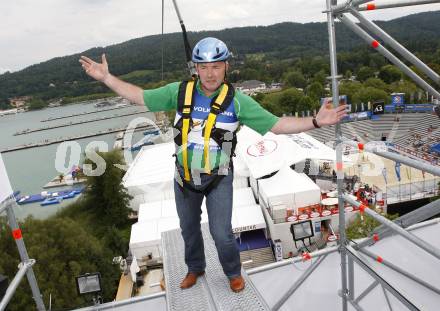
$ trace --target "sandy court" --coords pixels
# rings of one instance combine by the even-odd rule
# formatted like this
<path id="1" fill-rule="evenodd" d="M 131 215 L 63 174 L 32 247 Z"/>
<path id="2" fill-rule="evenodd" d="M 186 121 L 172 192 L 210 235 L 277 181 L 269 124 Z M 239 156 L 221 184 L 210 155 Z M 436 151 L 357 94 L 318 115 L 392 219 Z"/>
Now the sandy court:
<path id="1" fill-rule="evenodd" d="M 356 175 L 360 176 L 361 181 L 370 185 L 375 185 L 384 191 L 387 186 L 398 186 L 399 182 L 397 178 L 394 161 L 384 158 L 368 152 L 364 152 L 357 154 L 353 154 L 346 156 L 353 161 L 353 164 L 344 163 L 344 172 L 348 175 Z M 400 185 L 412 182 L 423 182 L 424 179 L 422 171 L 405 165 L 401 163 L 400 172 L 401 180 Z M 425 173 L 425 181 L 437 178 L 440 182 L 440 178 L 428 173 Z M 386 174 L 387 184 L 385 183 L 385 179 L 383 175 L 383 169 L 386 168 Z"/>

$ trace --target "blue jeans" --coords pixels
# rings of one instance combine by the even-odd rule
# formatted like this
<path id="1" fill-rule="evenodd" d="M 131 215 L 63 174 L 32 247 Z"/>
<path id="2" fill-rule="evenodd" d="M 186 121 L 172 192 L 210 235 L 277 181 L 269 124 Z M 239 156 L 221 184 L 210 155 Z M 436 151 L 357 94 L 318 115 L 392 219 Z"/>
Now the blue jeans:
<path id="1" fill-rule="evenodd" d="M 232 229 L 231 220 L 232 214 L 233 174 L 231 171 L 228 175 L 224 176 L 221 180 L 206 196 L 206 204 L 208 215 L 210 232 L 216 246 L 220 262 L 226 276 L 230 279 L 241 275 L 241 267 L 239 251 Z M 199 272 L 204 271 L 206 266 L 204 250 L 204 245 L 201 230 L 201 205 L 205 195 L 181 187 L 175 179 L 174 184 L 175 200 L 185 247 L 185 262 L 188 268 L 188 272 Z M 216 175 L 201 174 L 201 186 L 195 186 L 192 182 L 191 184 L 195 189 L 199 189 L 211 181 Z"/>

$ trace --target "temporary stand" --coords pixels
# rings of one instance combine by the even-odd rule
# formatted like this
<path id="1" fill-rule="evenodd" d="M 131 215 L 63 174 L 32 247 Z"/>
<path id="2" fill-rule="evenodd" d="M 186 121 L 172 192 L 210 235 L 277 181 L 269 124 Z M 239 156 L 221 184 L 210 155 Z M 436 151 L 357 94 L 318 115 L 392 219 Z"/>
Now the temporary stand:
<path id="1" fill-rule="evenodd" d="M 410 310 L 419 310 L 410 301 L 384 280 L 364 258 L 359 256 L 359 252 L 374 258 L 379 262 L 384 264 L 395 271 L 439 294 L 440 290 L 378 256 L 362 248 L 368 244 L 379 239 L 379 234 L 377 233 L 361 245 L 354 247 L 349 245 L 345 232 L 345 220 L 344 201 L 360 208 L 361 213 L 365 213 L 382 223 L 380 230 L 384 232 L 391 231 L 404 237 L 436 258 L 440 260 L 440 249 L 429 244 L 407 231 L 396 223 L 392 222 L 345 194 L 342 184 L 344 178 L 342 156 L 342 147 L 347 144 L 358 148 L 360 152 L 365 150 L 394 161 L 403 163 L 409 166 L 429 172 L 440 177 L 440 168 L 420 161 L 416 161 L 402 155 L 390 152 L 386 148 L 381 147 L 365 148 L 363 144 L 352 141 L 344 141 L 339 123 L 336 127 L 336 164 L 339 212 L 339 225 L 340 241 L 339 250 L 341 258 L 341 287 L 342 307 L 343 311 L 348 310 L 348 302 L 357 310 L 362 310 L 358 303 L 366 294 L 378 285 L 382 286 L 390 310 L 392 310 L 387 292 L 392 294 Z M 400 69 L 420 86 L 435 98 L 437 105 L 440 98 L 440 93 L 418 75 L 378 41 L 372 35 L 376 36 L 420 70 L 436 83 L 440 85 L 440 78 L 437 74 L 380 28 L 360 14 L 359 11 L 371 10 L 434 3 L 440 3 L 440 1 L 422 1 L 418 0 L 406 1 L 400 1 L 383 5 L 376 5 L 368 0 L 350 0 L 343 4 L 337 4 L 337 0 L 326 0 L 330 55 L 331 75 L 333 103 L 336 107 L 339 102 L 339 91 L 337 65 L 335 31 L 334 23 L 336 18 L 344 24 Z M 376 280 L 367 289 L 356 298 L 354 291 L 354 261 Z M 422 208 L 426 216 L 432 213 L 436 214 L 440 211 L 438 202 L 434 202 L 430 207 L 428 212 Z M 363 29 L 346 16 L 350 14 L 357 19 L 363 27 Z M 411 215 L 418 220 L 422 220 L 419 213 Z M 359 6 L 368 2 L 368 5 Z M 366 30 L 371 31 L 371 36 Z"/>
<path id="2" fill-rule="evenodd" d="M 15 216 L 13 208 L 16 206 L 15 198 L 11 196 L 4 201 L 0 203 L 0 214 L 6 211 L 10 228 L 11 228 L 13 237 L 16 243 L 22 263 L 19 264 L 19 270 L 7 289 L 5 295 L 0 303 L 0 311 L 4 311 L 15 292 L 23 277 L 26 275 L 38 310 L 41 311 L 46 311 L 42 298 L 32 267 L 36 260 L 29 258 L 23 239 L 21 230 L 18 225 Z"/>

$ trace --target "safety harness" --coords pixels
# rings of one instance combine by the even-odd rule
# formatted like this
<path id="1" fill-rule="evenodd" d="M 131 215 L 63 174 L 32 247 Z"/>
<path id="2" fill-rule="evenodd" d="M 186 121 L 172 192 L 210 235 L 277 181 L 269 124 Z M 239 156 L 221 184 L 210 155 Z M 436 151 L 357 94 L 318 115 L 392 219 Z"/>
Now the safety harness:
<path id="1" fill-rule="evenodd" d="M 231 132 L 220 128 L 215 127 L 217 116 L 225 111 L 233 101 L 234 95 L 234 88 L 230 83 L 226 82 L 222 84 L 221 90 L 218 95 L 211 100 L 210 109 L 202 134 L 203 134 L 204 147 L 203 152 L 204 172 L 211 175 L 209 144 L 211 137 L 221 149 L 224 141 L 231 141 L 232 145 L 230 155 L 232 158 L 236 144 L 236 137 L 235 132 Z M 191 116 L 194 106 L 194 102 L 197 80 L 193 79 L 194 80 L 184 81 L 180 84 L 178 95 L 178 100 L 177 111 L 181 114 L 181 118 L 174 127 L 177 131 L 174 139 L 176 144 L 181 147 L 184 176 L 183 177 L 184 181 L 191 182 L 191 176 L 188 161 L 188 135 L 193 125 L 193 121 Z"/>

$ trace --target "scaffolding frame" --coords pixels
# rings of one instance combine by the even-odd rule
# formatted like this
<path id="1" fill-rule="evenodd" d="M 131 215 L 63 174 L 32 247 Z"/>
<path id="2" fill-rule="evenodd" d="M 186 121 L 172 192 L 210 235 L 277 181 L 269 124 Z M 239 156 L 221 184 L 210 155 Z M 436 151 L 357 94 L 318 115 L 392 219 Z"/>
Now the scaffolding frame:
<path id="1" fill-rule="evenodd" d="M 390 293 L 410 310 L 419 310 L 416 306 L 407 298 L 380 276 L 371 265 L 361 254 L 379 260 L 384 265 L 430 290 L 440 296 L 440 290 L 432 285 L 365 249 L 366 245 L 370 245 L 375 238 L 371 237 L 356 245 L 350 245 L 345 232 L 345 202 L 359 208 L 361 213 L 367 214 L 382 224 L 375 233 L 376 238 L 379 231 L 383 235 L 393 233 L 400 235 L 436 258 L 440 260 L 440 250 L 419 238 L 404 228 L 403 221 L 399 226 L 399 220 L 391 221 L 359 202 L 354 200 L 344 192 L 343 183 L 344 174 L 343 170 L 342 151 L 344 145 L 350 145 L 358 148 L 359 152 L 367 151 L 388 159 L 440 176 L 440 168 L 432 165 L 417 161 L 391 151 L 384 145 L 365 146 L 360 143 L 343 139 L 340 124 L 337 124 L 335 129 L 336 143 L 336 167 L 339 214 L 339 230 L 340 236 L 339 251 L 341 258 L 341 286 L 340 295 L 342 299 L 342 311 L 348 311 L 348 302 L 357 310 L 363 310 L 357 303 L 373 289 L 380 284 L 384 293 L 389 309 L 393 310 L 387 293 Z M 378 26 L 364 17 L 359 11 L 372 10 L 435 3 L 440 3 L 440 0 L 413 0 L 399 1 L 382 5 L 377 5 L 369 0 L 348 0 L 344 3 L 338 4 L 337 0 L 326 0 L 326 9 L 329 40 L 329 49 L 331 76 L 333 105 L 337 106 L 339 102 L 339 77 L 337 67 L 337 60 L 335 26 L 335 19 L 339 20 L 413 80 L 417 84 L 435 98 L 435 104 L 439 104 L 440 94 L 437 90 L 418 75 L 401 60 L 381 44 L 378 40 L 381 40 L 427 76 L 438 85 L 440 85 L 440 76 Z M 402 218 L 410 225 L 426 219 L 440 213 L 440 200 L 437 200 Z M 366 290 L 355 297 L 354 286 L 354 261 L 375 280 Z M 346 16 L 350 15 L 358 20 L 362 28 Z"/>
<path id="2" fill-rule="evenodd" d="M 440 249 L 426 242 L 410 232 L 420 226 L 419 222 L 424 221 L 440 213 L 440 199 L 430 203 L 395 220 L 391 221 L 368 207 L 350 197 L 343 189 L 344 174 L 343 169 L 342 152 L 345 145 L 355 146 L 359 152 L 367 151 L 396 162 L 440 176 L 440 167 L 412 159 L 398 153 L 391 148 L 382 143 L 364 145 L 354 141 L 348 140 L 342 136 L 341 127 L 339 123 L 335 127 L 336 170 L 339 214 L 339 245 L 334 247 L 309 254 L 306 258 L 295 258 L 248 270 L 249 275 L 292 263 L 317 258 L 303 273 L 298 279 L 275 304 L 272 310 L 279 310 L 288 299 L 304 282 L 322 262 L 328 254 L 336 251 L 340 253 L 341 271 L 341 287 L 339 294 L 342 300 L 342 310 L 347 311 L 349 302 L 354 309 L 361 311 L 365 310 L 358 303 L 375 288 L 380 285 L 382 289 L 388 308 L 393 311 L 389 296 L 391 294 L 410 310 L 420 310 L 412 302 L 378 274 L 373 266 L 364 257 L 368 257 L 378 261 L 394 271 L 415 282 L 436 294 L 440 296 L 440 289 L 364 248 L 374 243 L 378 236 L 382 238 L 394 233 L 402 236 L 435 258 L 440 259 Z M 390 51 L 384 47 L 365 30 L 345 16 L 349 14 L 358 19 L 362 25 L 426 75 L 440 86 L 440 76 L 375 24 L 362 16 L 359 12 L 363 11 L 435 3 L 440 3 L 440 0 L 403 0 L 378 6 L 369 0 L 349 0 L 342 4 L 338 4 L 336 0 L 326 0 L 326 9 L 329 40 L 329 50 L 330 62 L 333 106 L 337 106 L 339 102 L 339 77 L 337 67 L 337 61 L 335 27 L 335 19 L 339 20 L 410 77 L 422 88 L 434 97 L 435 105 L 439 104 L 440 94 L 437 90 L 425 81 Z M 375 230 L 373 235 L 356 244 L 347 239 L 345 229 L 345 202 L 359 208 L 361 214 L 367 214 L 382 224 Z M 362 292 L 356 296 L 354 289 L 354 262 L 375 280 Z M 440 220 L 435 219 L 421 225 L 439 224 Z"/>
<path id="3" fill-rule="evenodd" d="M 19 269 L 15 276 L 9 285 L 4 296 L 0 302 L 0 311 L 4 311 L 14 294 L 22 279 L 26 276 L 31 289 L 34 300 L 38 311 L 44 311 L 46 310 L 38 284 L 32 267 L 37 262 L 33 259 L 30 259 L 24 242 L 21 230 L 17 222 L 14 211 L 14 208 L 17 204 L 14 196 L 12 195 L 2 202 L 0 202 L 0 214 L 6 211 L 9 226 L 11 229 L 13 237 L 17 246 L 21 261 L 18 267 Z"/>

